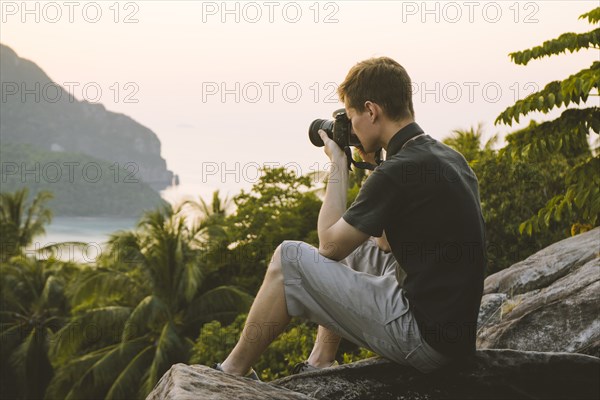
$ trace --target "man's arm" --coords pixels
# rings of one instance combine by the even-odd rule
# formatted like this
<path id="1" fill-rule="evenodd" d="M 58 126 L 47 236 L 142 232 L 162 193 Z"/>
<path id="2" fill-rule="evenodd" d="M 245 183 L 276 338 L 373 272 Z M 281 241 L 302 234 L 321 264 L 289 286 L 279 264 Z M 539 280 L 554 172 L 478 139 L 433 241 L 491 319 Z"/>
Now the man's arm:
<path id="1" fill-rule="evenodd" d="M 329 139 L 325 133 L 320 131 L 321 137 L 325 144 L 325 150 L 331 161 L 330 177 L 327 185 L 325 197 L 319 215 L 318 219 L 319 253 L 325 257 L 338 261 L 345 258 L 370 236 L 365 234 L 346 222 L 342 217 L 346 209 L 348 178 L 347 160 L 345 154 L 336 143 Z"/>
<path id="2" fill-rule="evenodd" d="M 385 231 L 384 230 L 381 237 L 374 237 L 376 243 L 379 248 L 386 253 L 391 252 L 391 247 L 387 239 Z M 374 165 L 376 164 L 375 153 L 365 153 L 361 148 L 357 148 L 358 151 L 363 161 L 367 162 Z M 372 173 L 368 169 L 366 172 L 367 177 Z"/>

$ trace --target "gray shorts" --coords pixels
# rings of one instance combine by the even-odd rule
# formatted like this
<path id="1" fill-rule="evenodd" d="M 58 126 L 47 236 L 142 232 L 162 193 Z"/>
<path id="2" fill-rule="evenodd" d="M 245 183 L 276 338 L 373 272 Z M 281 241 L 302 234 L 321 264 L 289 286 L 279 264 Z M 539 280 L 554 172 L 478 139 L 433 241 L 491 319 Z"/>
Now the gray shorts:
<path id="1" fill-rule="evenodd" d="M 448 363 L 450 359 L 439 353 L 423 340 L 407 299 L 397 277 L 397 263 L 392 253 L 385 253 L 377 247 L 372 237 L 341 262 L 332 261 L 320 255 L 318 249 L 306 243 L 297 241 L 284 241 L 281 248 L 281 256 L 285 296 L 289 315 L 303 317 L 329 329 L 358 345 L 369 349 L 381 356 L 401 364 L 411 366 L 424 373 L 431 372 Z"/>

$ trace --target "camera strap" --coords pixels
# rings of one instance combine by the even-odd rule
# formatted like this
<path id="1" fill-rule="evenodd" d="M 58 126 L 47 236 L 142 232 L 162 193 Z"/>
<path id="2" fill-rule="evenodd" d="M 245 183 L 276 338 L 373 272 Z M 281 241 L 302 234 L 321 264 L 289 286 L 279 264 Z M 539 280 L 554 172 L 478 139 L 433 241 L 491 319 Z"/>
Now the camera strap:
<path id="1" fill-rule="evenodd" d="M 351 170 L 351 166 L 353 165 L 357 168 L 363 169 L 374 170 L 377 166 L 381 164 L 382 160 L 381 159 L 381 149 L 375 152 L 375 157 L 377 165 L 365 162 L 358 162 L 354 160 L 351 151 L 350 146 L 345 146 L 344 150 L 346 154 L 348 162 L 348 169 Z"/>

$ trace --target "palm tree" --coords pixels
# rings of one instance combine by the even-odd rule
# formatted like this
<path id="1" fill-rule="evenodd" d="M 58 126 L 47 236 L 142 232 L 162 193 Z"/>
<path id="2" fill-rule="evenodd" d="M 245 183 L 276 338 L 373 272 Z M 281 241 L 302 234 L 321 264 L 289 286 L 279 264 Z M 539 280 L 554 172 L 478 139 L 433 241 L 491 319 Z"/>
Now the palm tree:
<path id="1" fill-rule="evenodd" d="M 482 140 L 483 134 L 482 125 L 480 122 L 476 128 L 472 127 L 468 130 L 457 129 L 453 130 L 453 136 L 443 139 L 443 143 L 453 148 L 462 154 L 471 166 L 481 157 L 482 153 L 488 153 L 493 151 L 493 147 L 499 138 L 496 134 L 491 138 L 482 146 Z"/>
<path id="2" fill-rule="evenodd" d="M 190 244 L 200 232 L 200 224 L 189 228 L 181 208 L 168 207 L 147 213 L 140 220 L 137 231 L 115 233 L 109 241 L 110 253 L 97 269 L 85 275 L 73 285 L 72 298 L 78 314 L 61 331 L 53 353 L 61 367 L 49 388 L 47 396 L 59 398 L 104 397 L 108 399 L 121 398 L 144 398 L 173 363 L 188 361 L 193 342 L 190 338 L 196 337 L 202 324 L 217 319 L 228 323 L 239 313 L 248 311 L 253 297 L 231 286 L 209 288 L 204 285 L 205 276 L 210 267 L 203 260 L 202 253 Z M 86 330 L 93 325 L 100 334 L 95 337 L 86 336 Z M 114 331 L 117 337 L 110 337 Z"/>
<path id="3" fill-rule="evenodd" d="M 51 193 L 46 191 L 39 192 L 27 208 L 26 203 L 28 195 L 28 189 L 24 188 L 13 193 L 0 193 L 0 233 L 2 240 L 0 251 L 0 260 L 4 261 L 15 255 L 20 254 L 22 249 L 30 245 L 35 237 L 45 233 L 45 225 L 51 221 L 52 217 L 52 213 L 44 204 L 53 197 Z"/>
<path id="4" fill-rule="evenodd" d="M 183 206 L 188 206 L 195 217 L 195 225 L 194 229 L 199 232 L 196 238 L 204 244 L 228 239 L 228 234 L 225 228 L 225 220 L 232 206 L 233 202 L 229 197 L 221 198 L 219 194 L 219 189 L 213 192 L 211 204 L 209 204 L 200 196 L 197 201 L 191 200 L 184 202 Z"/>
<path id="5" fill-rule="evenodd" d="M 68 303 L 65 294 L 65 285 L 76 269 L 73 265 L 53 260 L 37 260 L 31 257 L 12 258 L 10 263 L 0 263 L 0 330 L 1 340 L 0 353 L 3 387 L 2 398 L 42 398 L 53 373 L 48 354 L 51 337 L 67 322 L 69 311 Z"/>

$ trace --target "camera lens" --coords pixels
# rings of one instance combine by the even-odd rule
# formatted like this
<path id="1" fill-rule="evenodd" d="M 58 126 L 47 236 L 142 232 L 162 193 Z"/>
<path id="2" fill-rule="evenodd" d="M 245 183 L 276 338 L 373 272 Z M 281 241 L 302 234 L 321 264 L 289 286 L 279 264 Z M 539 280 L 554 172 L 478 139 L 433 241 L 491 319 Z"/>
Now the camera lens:
<path id="1" fill-rule="evenodd" d="M 309 128 L 309 138 L 312 144 L 317 147 L 323 147 L 324 143 L 318 132 L 321 128 L 326 132 L 329 138 L 333 138 L 333 131 L 334 121 L 330 120 L 316 119 L 311 124 Z"/>

